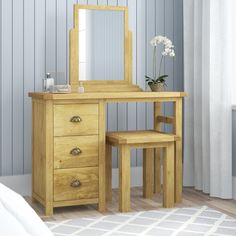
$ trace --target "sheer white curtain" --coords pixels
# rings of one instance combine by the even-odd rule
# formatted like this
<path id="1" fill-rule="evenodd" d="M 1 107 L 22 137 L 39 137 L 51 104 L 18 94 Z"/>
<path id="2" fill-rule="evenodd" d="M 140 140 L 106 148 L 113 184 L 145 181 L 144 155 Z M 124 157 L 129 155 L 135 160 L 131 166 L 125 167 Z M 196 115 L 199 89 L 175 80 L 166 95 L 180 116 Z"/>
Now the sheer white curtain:
<path id="1" fill-rule="evenodd" d="M 233 24 L 235 25 L 233 9 L 235 9 L 235 0 L 184 0 L 184 69 L 185 67 L 184 82 L 185 90 L 189 95 L 185 101 L 184 140 L 184 186 L 193 186 L 197 189 L 210 194 L 210 196 L 223 198 L 225 199 L 232 198 L 232 112 L 231 91 L 232 81 L 236 79 L 233 69 Z"/>

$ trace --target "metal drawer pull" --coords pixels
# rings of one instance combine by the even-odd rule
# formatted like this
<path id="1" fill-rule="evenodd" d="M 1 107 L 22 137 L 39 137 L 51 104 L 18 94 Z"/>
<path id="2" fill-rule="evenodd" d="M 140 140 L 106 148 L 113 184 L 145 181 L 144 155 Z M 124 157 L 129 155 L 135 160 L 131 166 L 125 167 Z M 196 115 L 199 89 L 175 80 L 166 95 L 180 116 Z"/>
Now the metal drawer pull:
<path id="1" fill-rule="evenodd" d="M 81 117 L 79 116 L 73 116 L 70 120 L 70 122 L 78 123 L 82 121 Z"/>
<path id="2" fill-rule="evenodd" d="M 73 148 L 70 152 L 70 154 L 76 156 L 82 153 L 81 149 L 76 147 L 77 148 Z"/>
<path id="3" fill-rule="evenodd" d="M 75 180 L 71 182 L 70 186 L 74 188 L 80 187 L 81 185 L 80 181 L 79 180 Z"/>

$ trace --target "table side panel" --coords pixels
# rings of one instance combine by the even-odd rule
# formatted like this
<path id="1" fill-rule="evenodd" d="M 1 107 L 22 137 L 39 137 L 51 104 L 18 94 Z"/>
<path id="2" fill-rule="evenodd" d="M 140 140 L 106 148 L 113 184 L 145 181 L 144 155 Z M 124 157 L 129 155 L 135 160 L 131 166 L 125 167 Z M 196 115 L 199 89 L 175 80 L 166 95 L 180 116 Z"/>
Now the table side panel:
<path id="1" fill-rule="evenodd" d="M 46 145 L 45 141 L 46 133 L 46 122 L 45 118 L 46 108 L 45 102 L 42 100 L 33 99 L 32 104 L 32 132 L 33 130 L 32 137 L 32 189 L 33 193 L 32 195 L 36 194 L 40 199 L 45 200 L 45 191 L 46 171 L 46 149 L 45 151 Z"/>

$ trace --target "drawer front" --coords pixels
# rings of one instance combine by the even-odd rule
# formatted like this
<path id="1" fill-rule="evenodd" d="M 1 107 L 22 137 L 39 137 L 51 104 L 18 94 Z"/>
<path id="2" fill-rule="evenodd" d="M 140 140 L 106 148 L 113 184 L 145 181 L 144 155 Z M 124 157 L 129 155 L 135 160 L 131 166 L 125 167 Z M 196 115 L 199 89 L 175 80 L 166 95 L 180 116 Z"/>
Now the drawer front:
<path id="1" fill-rule="evenodd" d="M 98 167 L 89 167 L 88 168 L 84 168 L 62 169 L 58 169 L 54 171 L 54 201 L 65 201 L 70 200 L 89 199 L 98 198 Z"/>
<path id="2" fill-rule="evenodd" d="M 92 135 L 90 136 L 79 136 L 59 137 L 55 137 L 54 140 L 54 168 L 68 168 L 83 167 L 98 166 L 98 136 L 96 135 Z"/>
<path id="3" fill-rule="evenodd" d="M 65 105 L 54 105 L 54 136 L 79 135 L 87 135 L 98 134 L 98 104 L 67 104 Z"/>

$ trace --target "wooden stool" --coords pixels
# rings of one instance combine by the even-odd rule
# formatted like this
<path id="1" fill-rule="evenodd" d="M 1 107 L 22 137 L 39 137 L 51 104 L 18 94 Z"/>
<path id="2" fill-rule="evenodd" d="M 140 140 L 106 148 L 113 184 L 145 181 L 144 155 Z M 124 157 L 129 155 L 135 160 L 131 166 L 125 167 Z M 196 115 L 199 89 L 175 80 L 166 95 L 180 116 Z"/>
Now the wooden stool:
<path id="1" fill-rule="evenodd" d="M 152 198 L 154 190 L 154 148 L 164 148 L 163 173 L 163 206 L 169 208 L 174 207 L 174 151 L 175 135 L 169 134 L 159 133 L 155 131 L 125 131 L 123 132 L 108 132 L 106 135 L 106 200 L 108 201 L 112 199 L 112 183 L 111 179 L 112 165 L 112 146 L 118 147 L 119 155 L 119 210 L 122 212 L 128 212 L 130 209 L 130 148 L 144 148 L 143 153 L 143 194 L 144 198 Z"/>

